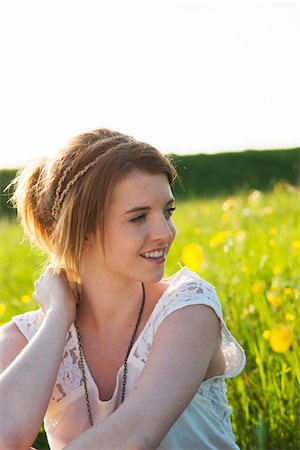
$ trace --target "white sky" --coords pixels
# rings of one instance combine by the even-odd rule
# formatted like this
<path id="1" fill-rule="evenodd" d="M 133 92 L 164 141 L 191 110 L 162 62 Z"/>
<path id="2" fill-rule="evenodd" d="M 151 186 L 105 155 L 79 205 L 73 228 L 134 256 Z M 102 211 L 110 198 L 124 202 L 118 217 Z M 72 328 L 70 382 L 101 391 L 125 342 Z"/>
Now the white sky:
<path id="1" fill-rule="evenodd" d="M 299 2 L 295 0 L 105 0 L 10 0 L 0 2 L 0 167 L 15 167 L 36 157 L 50 155 L 67 142 L 70 137 L 80 132 L 103 126 L 118 130 L 155 145 L 164 152 L 187 153 L 231 151 L 249 148 L 286 148 L 300 145 L 300 109 Z"/>

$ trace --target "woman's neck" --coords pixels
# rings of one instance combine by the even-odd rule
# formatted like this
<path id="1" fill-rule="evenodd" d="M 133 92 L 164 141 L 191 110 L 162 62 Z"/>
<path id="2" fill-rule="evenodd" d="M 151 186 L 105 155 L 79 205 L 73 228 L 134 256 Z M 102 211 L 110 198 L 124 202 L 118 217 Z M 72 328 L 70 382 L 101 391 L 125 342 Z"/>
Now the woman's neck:
<path id="1" fill-rule="evenodd" d="M 132 319 L 136 317 L 138 313 L 142 299 L 142 290 L 141 283 L 136 281 L 120 280 L 114 282 L 94 277 L 90 275 L 91 276 L 82 278 L 81 292 L 78 309 L 77 320 L 80 325 L 85 328 L 96 334 L 100 333 L 104 330 L 115 328 L 117 329 L 127 323 L 131 323 Z"/>

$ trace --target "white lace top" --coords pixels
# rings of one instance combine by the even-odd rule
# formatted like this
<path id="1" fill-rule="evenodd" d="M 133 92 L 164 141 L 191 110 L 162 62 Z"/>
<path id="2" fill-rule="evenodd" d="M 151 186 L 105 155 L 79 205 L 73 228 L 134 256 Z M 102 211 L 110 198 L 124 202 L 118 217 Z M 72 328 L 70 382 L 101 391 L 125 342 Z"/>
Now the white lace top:
<path id="1" fill-rule="evenodd" d="M 170 285 L 158 301 L 148 321 L 133 346 L 128 359 L 128 367 L 126 389 L 127 394 L 131 389 L 146 363 L 156 331 L 164 319 L 174 311 L 189 305 L 204 304 L 212 307 L 222 324 L 222 348 L 226 362 L 226 369 L 224 375 L 213 377 L 202 382 L 195 396 L 189 405 L 172 427 L 159 446 L 158 449 L 201 449 L 205 450 L 214 449 L 238 449 L 234 439 L 230 418 L 231 409 L 229 408 L 226 396 L 225 378 L 234 377 L 242 371 L 245 363 L 244 351 L 232 336 L 223 320 L 221 307 L 214 288 L 206 281 L 186 268 L 184 268 L 165 281 Z M 44 420 L 44 424 L 51 450 L 60 450 L 69 442 L 84 431 L 89 429 L 89 423 L 82 376 L 80 368 L 78 344 L 74 323 L 67 333 L 65 348 L 50 402 Z M 113 397 L 107 401 L 100 401 L 98 389 L 84 360 L 89 397 L 94 423 L 103 420 L 112 413 L 120 405 L 120 397 L 123 366 L 118 371 Z M 44 316 L 40 309 L 14 317 L 13 320 L 28 341 L 32 338 L 43 321 Z"/>

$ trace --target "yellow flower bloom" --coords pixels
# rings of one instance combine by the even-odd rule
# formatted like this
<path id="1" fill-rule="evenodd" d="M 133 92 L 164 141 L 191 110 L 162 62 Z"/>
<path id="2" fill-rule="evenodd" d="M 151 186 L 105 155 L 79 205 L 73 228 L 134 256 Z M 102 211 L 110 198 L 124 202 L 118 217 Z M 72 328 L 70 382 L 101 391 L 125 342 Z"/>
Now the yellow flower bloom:
<path id="1" fill-rule="evenodd" d="M 30 295 L 26 294 L 21 296 L 21 301 L 26 304 L 27 303 L 29 303 L 30 302 L 32 297 Z"/>
<path id="2" fill-rule="evenodd" d="M 228 231 L 220 231 L 210 239 L 209 243 L 210 247 L 216 247 L 225 242 L 229 235 Z"/>
<path id="3" fill-rule="evenodd" d="M 6 304 L 2 303 L 0 303 L 0 316 L 4 315 L 4 314 L 6 311 Z"/>
<path id="4" fill-rule="evenodd" d="M 257 365 L 261 365 L 262 363 L 262 359 L 260 357 L 256 357 L 255 361 Z"/>
<path id="5" fill-rule="evenodd" d="M 281 298 L 276 295 L 276 294 L 272 292 L 268 292 L 267 295 L 267 300 L 271 303 L 273 307 L 277 309 L 281 304 Z"/>
<path id="6" fill-rule="evenodd" d="M 284 353 L 290 349 L 292 343 L 291 332 L 290 328 L 287 325 L 283 324 L 277 324 L 274 328 L 270 330 L 270 335 L 269 339 L 270 345 L 273 351 L 277 353 Z"/>
<path id="7" fill-rule="evenodd" d="M 293 291 L 291 287 L 288 287 L 284 289 L 284 293 L 286 296 L 290 296 L 291 295 Z"/>
<path id="8" fill-rule="evenodd" d="M 270 233 L 274 236 L 276 236 L 278 232 L 278 229 L 275 227 L 271 227 L 270 229 Z"/>
<path id="9" fill-rule="evenodd" d="M 274 248 L 276 246 L 276 242 L 272 239 L 270 239 L 269 242 L 270 247 Z"/>
<path id="10" fill-rule="evenodd" d="M 273 269 L 273 271 L 272 271 L 274 275 L 277 275 L 281 273 L 282 271 L 281 267 L 277 266 L 276 265 Z"/>
<path id="11" fill-rule="evenodd" d="M 294 240 L 292 243 L 292 247 L 295 251 L 296 250 L 300 249 L 300 240 Z"/>
<path id="12" fill-rule="evenodd" d="M 203 263 L 203 258 L 204 260 L 202 247 L 194 243 L 192 243 L 185 246 L 184 247 L 182 251 L 182 260 L 185 265 L 191 270 L 195 271 L 199 271 L 200 270 Z"/>
<path id="13" fill-rule="evenodd" d="M 265 330 L 262 335 L 264 339 L 269 340 L 270 334 L 270 330 Z"/>
<path id="14" fill-rule="evenodd" d="M 263 293 L 265 285 L 263 281 L 261 280 L 257 280 L 252 284 L 251 289 L 254 294 L 259 294 Z"/>
<path id="15" fill-rule="evenodd" d="M 285 317 L 286 321 L 292 321 L 296 318 L 295 317 L 293 314 L 287 313 L 286 313 Z"/>
<path id="16" fill-rule="evenodd" d="M 201 236 L 202 231 L 200 227 L 196 227 L 194 230 L 195 235 L 199 236 L 200 234 Z"/>
<path id="17" fill-rule="evenodd" d="M 226 223 L 230 220 L 230 216 L 227 214 L 225 213 L 223 214 L 221 219 L 222 223 Z"/>

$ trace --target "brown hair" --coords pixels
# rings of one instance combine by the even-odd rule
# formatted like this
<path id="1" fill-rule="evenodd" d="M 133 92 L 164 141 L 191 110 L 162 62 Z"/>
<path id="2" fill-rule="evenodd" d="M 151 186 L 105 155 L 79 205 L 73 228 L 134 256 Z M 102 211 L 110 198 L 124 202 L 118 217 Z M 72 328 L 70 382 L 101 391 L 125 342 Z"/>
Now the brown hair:
<path id="1" fill-rule="evenodd" d="M 104 129 L 98 129 L 88 133 L 81 134 L 72 139 L 67 147 L 60 152 L 56 158 L 42 160 L 36 165 L 22 170 L 15 181 L 17 186 L 12 199 L 17 207 L 20 220 L 29 237 L 51 256 L 51 265 L 58 270 L 63 267 L 71 284 L 80 282 L 79 268 L 84 240 L 87 233 L 94 233 L 99 226 L 102 243 L 104 239 L 105 219 L 110 197 L 114 187 L 119 180 L 134 170 L 140 170 L 152 173 L 165 173 L 170 184 L 174 182 L 176 175 L 176 171 L 170 160 L 150 145 L 137 141 L 131 137 L 117 132 Z"/>

